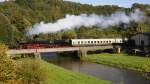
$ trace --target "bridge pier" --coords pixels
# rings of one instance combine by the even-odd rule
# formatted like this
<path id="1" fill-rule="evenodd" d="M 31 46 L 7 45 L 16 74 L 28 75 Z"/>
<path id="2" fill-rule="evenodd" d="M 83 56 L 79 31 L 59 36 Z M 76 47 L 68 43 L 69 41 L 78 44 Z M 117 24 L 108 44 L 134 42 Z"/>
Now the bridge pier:
<path id="1" fill-rule="evenodd" d="M 117 49 L 117 53 L 120 54 L 121 52 L 121 48 L 119 46 Z"/>
<path id="2" fill-rule="evenodd" d="M 121 46 L 114 46 L 114 48 L 113 48 L 115 52 L 116 53 L 120 54 L 121 52 Z"/>
<path id="3" fill-rule="evenodd" d="M 85 56 L 86 58 L 87 54 L 87 50 L 84 48 L 80 48 L 78 52 L 78 57 L 79 55 L 80 59 L 84 59 Z"/>
<path id="4" fill-rule="evenodd" d="M 34 52 L 34 57 L 40 59 L 41 59 L 41 54 L 37 52 L 35 54 Z"/>

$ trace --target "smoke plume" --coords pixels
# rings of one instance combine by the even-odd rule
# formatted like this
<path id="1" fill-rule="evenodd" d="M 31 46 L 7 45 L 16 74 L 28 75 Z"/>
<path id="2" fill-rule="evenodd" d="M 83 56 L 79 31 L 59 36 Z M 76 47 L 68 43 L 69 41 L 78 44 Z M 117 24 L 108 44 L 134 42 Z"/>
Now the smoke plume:
<path id="1" fill-rule="evenodd" d="M 54 23 L 47 23 L 41 22 L 38 24 L 33 25 L 33 27 L 28 30 L 27 34 L 30 35 L 34 35 L 42 33 L 48 33 L 55 32 L 66 29 L 76 28 L 80 28 L 81 26 L 88 27 L 96 26 L 104 28 L 106 28 L 110 26 L 116 26 L 122 23 L 128 24 L 132 21 L 137 22 L 143 21 L 146 17 L 145 17 L 144 13 L 139 10 L 135 10 L 135 11 L 128 14 L 127 14 L 124 12 L 117 12 L 108 16 L 92 14 L 90 15 L 85 14 L 77 15 L 72 15 L 68 14 L 63 18 L 59 20 Z"/>

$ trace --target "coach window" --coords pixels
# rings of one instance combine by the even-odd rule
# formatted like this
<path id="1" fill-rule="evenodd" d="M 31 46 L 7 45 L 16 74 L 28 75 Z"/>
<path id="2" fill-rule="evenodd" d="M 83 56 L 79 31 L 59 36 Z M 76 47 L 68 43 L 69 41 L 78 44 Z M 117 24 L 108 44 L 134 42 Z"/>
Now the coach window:
<path id="1" fill-rule="evenodd" d="M 81 41 L 81 44 L 83 44 L 83 41 Z"/>
<path id="2" fill-rule="evenodd" d="M 100 43 L 100 41 L 97 41 L 97 43 Z"/>
<path id="3" fill-rule="evenodd" d="M 87 45 L 88 42 L 89 41 L 85 41 Z"/>
<path id="4" fill-rule="evenodd" d="M 93 41 L 90 42 L 93 43 Z"/>
<path id="5" fill-rule="evenodd" d="M 109 41 L 106 41 L 106 43 L 109 43 Z"/>
<path id="6" fill-rule="evenodd" d="M 111 41 L 108 42 L 111 43 Z"/>
<path id="7" fill-rule="evenodd" d="M 93 42 L 96 43 L 96 41 Z"/>
<path id="8" fill-rule="evenodd" d="M 80 44 L 80 41 L 78 41 L 78 44 Z"/>
<path id="9" fill-rule="evenodd" d="M 90 43 L 90 41 L 87 42 Z"/>

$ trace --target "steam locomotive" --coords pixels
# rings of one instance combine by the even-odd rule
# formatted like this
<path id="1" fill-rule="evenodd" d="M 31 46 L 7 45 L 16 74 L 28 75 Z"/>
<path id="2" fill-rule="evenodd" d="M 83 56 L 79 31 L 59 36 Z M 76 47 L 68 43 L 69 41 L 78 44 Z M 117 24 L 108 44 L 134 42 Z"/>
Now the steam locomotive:
<path id="1" fill-rule="evenodd" d="M 34 49 L 47 48 L 51 48 L 64 47 L 70 47 L 69 44 L 70 43 L 66 40 L 56 40 L 54 41 L 20 41 L 19 44 L 19 48 L 22 49 Z"/>
<path id="2" fill-rule="evenodd" d="M 20 48 L 23 49 L 32 49 L 47 48 L 54 48 L 65 47 L 69 47 L 84 46 L 95 46 L 108 45 L 117 44 L 121 44 L 126 41 L 127 41 L 127 39 L 117 38 L 105 38 L 103 39 L 77 39 L 63 40 L 47 41 L 31 41 L 33 42 L 22 41 L 18 44 L 20 44 Z"/>

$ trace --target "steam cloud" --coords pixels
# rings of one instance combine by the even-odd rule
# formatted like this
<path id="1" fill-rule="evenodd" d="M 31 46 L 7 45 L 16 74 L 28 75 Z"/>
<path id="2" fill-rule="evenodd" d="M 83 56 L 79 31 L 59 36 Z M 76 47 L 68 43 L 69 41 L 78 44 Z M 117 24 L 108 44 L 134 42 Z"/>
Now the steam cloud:
<path id="1" fill-rule="evenodd" d="M 139 10 L 135 10 L 135 11 L 128 14 L 127 14 L 124 12 L 117 12 L 113 14 L 109 15 L 111 16 L 106 16 L 100 15 L 100 16 L 95 14 L 87 15 L 88 14 L 75 15 L 71 15 L 67 14 L 65 17 L 65 18 L 59 20 L 54 23 L 47 23 L 41 22 L 38 24 L 33 25 L 33 27 L 28 30 L 27 34 L 30 35 L 34 35 L 42 33 L 46 33 L 55 32 L 66 29 L 76 28 L 80 28 L 81 26 L 88 27 L 96 26 L 106 28 L 110 26 L 116 26 L 122 23 L 128 24 L 132 21 L 137 22 L 143 21 L 146 17 L 145 17 L 144 13 Z"/>

